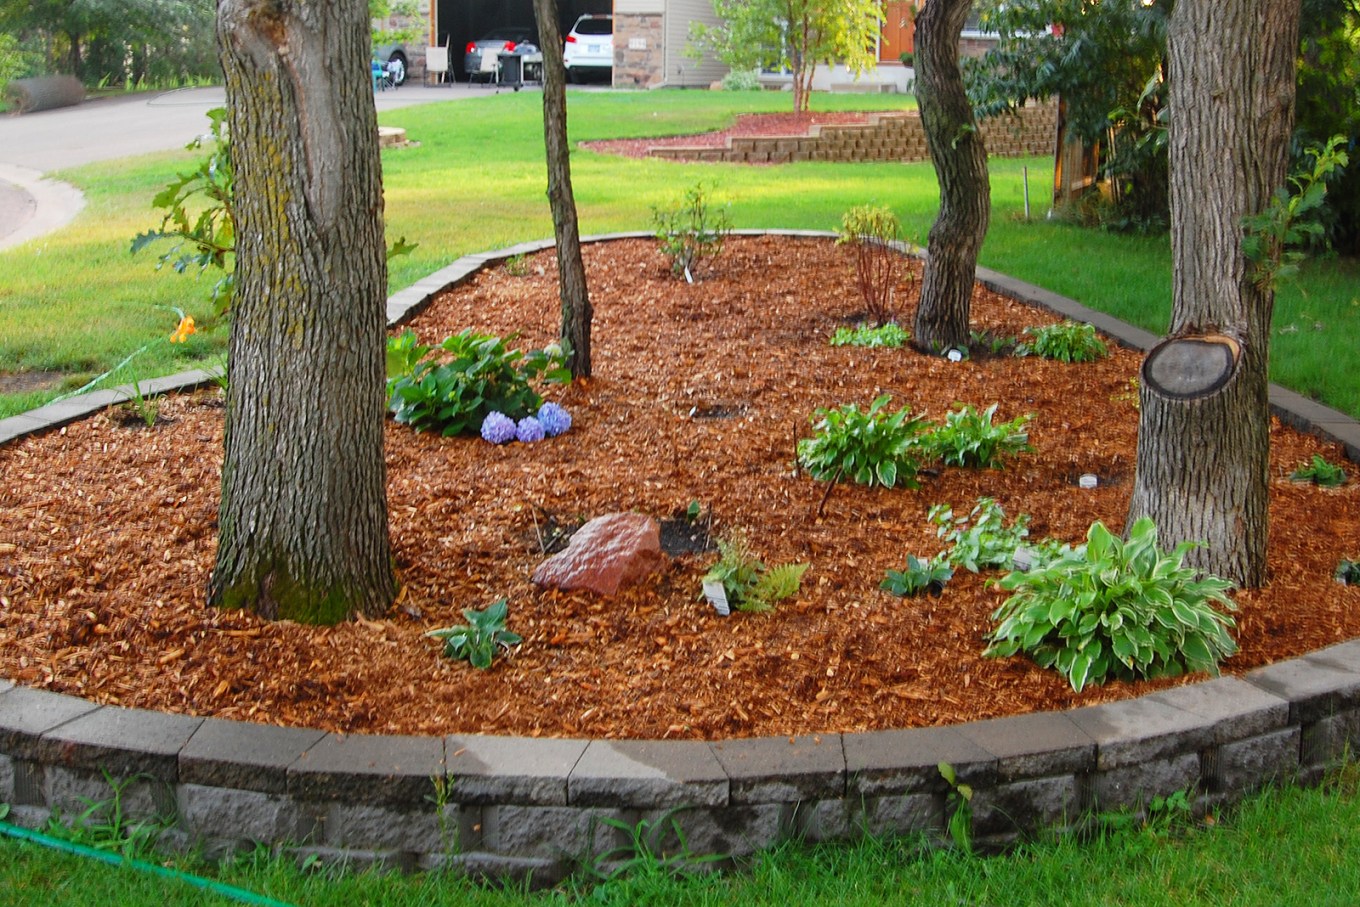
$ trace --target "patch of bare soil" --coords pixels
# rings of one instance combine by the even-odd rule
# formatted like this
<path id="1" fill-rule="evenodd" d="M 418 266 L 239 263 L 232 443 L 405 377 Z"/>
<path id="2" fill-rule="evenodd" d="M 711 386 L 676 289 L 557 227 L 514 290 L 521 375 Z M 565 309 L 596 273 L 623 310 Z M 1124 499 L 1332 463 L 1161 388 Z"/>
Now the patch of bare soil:
<path id="1" fill-rule="evenodd" d="M 124 706 L 344 731 L 431 734 L 462 732 L 560 736 L 717 738 L 935 725 L 1126 698 L 1175 682 L 1115 684 L 1074 695 L 1061 677 L 1022 658 L 982 658 L 990 614 L 1004 598 L 984 577 L 961 571 L 938 598 L 899 599 L 877 589 L 885 571 L 942 548 L 925 514 L 937 502 L 965 512 L 983 494 L 1033 518 L 1032 534 L 1078 541 L 1095 518 L 1122 529 L 1132 482 L 1137 416 L 1129 390 L 1139 356 L 1123 349 L 1090 366 L 981 356 L 957 364 L 908 351 L 831 348 L 825 339 L 859 310 L 850 256 L 827 240 L 736 238 L 695 286 L 675 281 L 652 243 L 641 240 L 592 245 L 585 251 L 594 306 L 595 378 L 548 391 L 574 415 L 573 430 L 555 440 L 495 447 L 475 438 L 446 439 L 389 423 L 387 435 L 391 532 L 404 590 L 388 616 L 317 629 L 206 608 L 202 598 L 214 554 L 223 413 L 214 391 L 172 398 L 163 407 L 173 420 L 148 431 L 102 415 L 0 450 L 0 677 Z M 1314 452 L 1339 462 L 1338 448 L 1277 425 L 1272 428 L 1271 585 L 1236 595 L 1241 652 L 1224 666 L 1234 673 L 1360 635 L 1360 590 L 1332 581 L 1338 558 L 1360 556 L 1359 483 L 1330 491 L 1285 478 Z M 553 532 L 606 512 L 634 510 L 665 520 L 679 518 L 695 500 L 711 515 L 715 534 L 741 527 L 765 562 L 810 561 L 802 593 L 770 614 L 719 617 L 697 594 L 713 553 L 678 553 L 648 582 L 609 600 L 539 589 L 528 580 Z M 956 402 L 999 406 L 1002 420 L 1031 412 L 1034 452 L 997 471 L 945 469 L 923 475 L 920 490 L 837 486 L 818 518 L 824 486 L 794 469 L 793 447 L 815 407 L 868 402 L 881 393 L 938 419 Z M 520 335 L 525 347 L 553 340 L 558 309 L 553 262 L 548 252 L 531 259 L 528 278 L 490 270 L 440 297 L 413 325 L 427 343 L 466 328 Z M 445 659 L 425 631 L 462 622 L 460 611 L 504 597 L 510 600 L 510 625 L 526 642 L 484 673 Z M 1052 316 L 977 288 L 972 309 L 976 328 L 1011 336 Z M 1103 477 L 1099 488 L 1080 489 L 1075 478 L 1090 471 Z M 903 279 L 895 298 L 914 299 L 917 281 Z"/>
<path id="2" fill-rule="evenodd" d="M 723 147 L 730 137 L 787 136 L 806 136 L 813 125 L 854 124 L 867 122 L 870 112 L 839 111 L 827 112 L 748 114 L 738 116 L 728 129 L 699 134 L 632 139 L 600 140 L 580 143 L 583 148 L 604 153 L 637 158 L 647 157 L 651 148 L 668 147 L 704 148 Z"/>

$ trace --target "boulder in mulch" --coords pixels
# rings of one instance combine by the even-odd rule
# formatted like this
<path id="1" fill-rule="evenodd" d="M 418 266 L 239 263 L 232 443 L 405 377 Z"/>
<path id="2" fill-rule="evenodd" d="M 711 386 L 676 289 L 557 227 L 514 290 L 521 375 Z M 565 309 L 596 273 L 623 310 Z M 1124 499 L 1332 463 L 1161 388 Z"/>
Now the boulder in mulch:
<path id="1" fill-rule="evenodd" d="M 612 596 L 624 587 L 640 582 L 662 565 L 659 524 L 652 518 L 637 513 L 616 513 L 592 519 L 572 536 L 566 548 L 539 565 L 531 578 L 535 584 L 569 591 L 585 589 L 604 596 Z"/>

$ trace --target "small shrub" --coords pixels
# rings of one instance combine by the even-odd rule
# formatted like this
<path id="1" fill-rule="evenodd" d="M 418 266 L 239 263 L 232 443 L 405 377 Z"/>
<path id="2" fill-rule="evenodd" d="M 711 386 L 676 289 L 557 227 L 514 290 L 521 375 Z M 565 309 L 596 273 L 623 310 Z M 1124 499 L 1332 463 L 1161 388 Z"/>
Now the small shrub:
<path id="1" fill-rule="evenodd" d="M 803 575 L 809 567 L 808 563 L 788 564 L 769 568 L 752 553 L 744 531 L 734 530 L 725 537 L 717 540 L 720 557 L 703 578 L 703 582 L 720 582 L 725 590 L 729 604 L 740 610 L 754 612 L 770 612 L 778 601 L 791 597 L 799 591 Z"/>
<path id="2" fill-rule="evenodd" d="M 987 656 L 1004 657 L 1025 651 L 1042 667 L 1053 667 L 1065 676 L 1075 691 L 1111 678 L 1131 679 L 1166 676 L 1201 670 L 1217 674 L 1217 664 L 1238 649 L 1227 630 L 1235 625 L 1233 619 L 1212 606 L 1236 610 L 1225 594 L 1231 584 L 1212 575 L 1197 579 L 1196 571 L 1183 565 L 1183 558 L 1195 543 L 1183 543 L 1167 554 L 1157 548 L 1157 528 L 1145 517 L 1132 525 L 1127 542 L 1116 537 L 1099 520 L 1090 527 L 1085 544 L 1064 551 L 1026 573 L 1010 573 L 1000 581 L 1000 587 L 1013 594 L 991 615 L 996 627 L 988 637 Z"/>
<path id="3" fill-rule="evenodd" d="M 1000 468 L 1004 458 L 1034 451 L 1024 427 L 1034 416 L 1027 414 L 1005 423 L 993 424 L 997 403 L 980 412 L 969 404 L 947 413 L 943 425 L 927 433 L 922 442 L 925 448 L 946 465 L 973 468 Z"/>
<path id="4" fill-rule="evenodd" d="M 563 366 L 562 352 L 554 347 L 525 353 L 506 345 L 514 336 L 503 338 L 466 331 L 446 339 L 437 349 L 449 358 L 443 361 L 427 358 L 432 348 L 417 343 L 413 332 L 407 331 L 388 342 L 389 406 L 398 422 L 409 424 L 418 430 L 434 429 L 445 436 L 477 434 L 492 411 L 516 421 L 536 413 L 543 401 L 532 385 L 534 380 L 568 381 L 571 375 Z"/>
<path id="5" fill-rule="evenodd" d="M 528 257 L 524 252 L 507 257 L 504 262 L 504 267 L 508 275 L 515 277 L 524 277 L 529 274 Z"/>
<path id="6" fill-rule="evenodd" d="M 1320 455 L 1314 454 L 1309 463 L 1300 467 L 1290 475 L 1290 479 L 1295 481 L 1308 482 L 1325 487 L 1338 487 L 1346 482 L 1347 476 L 1343 467 L 1331 463 Z"/>
<path id="7" fill-rule="evenodd" d="M 715 258 L 721 254 L 725 240 L 731 229 L 730 219 L 725 208 L 713 210 L 710 195 L 701 182 L 686 191 L 683 200 L 667 208 L 653 207 L 653 218 L 656 236 L 662 252 L 670 259 L 672 272 L 692 283 L 702 261 Z"/>
<path id="8" fill-rule="evenodd" d="M 1009 350 L 1013 351 L 1017 344 L 1016 338 L 1012 336 L 998 335 L 985 331 L 970 331 L 970 345 L 980 350 L 984 350 L 993 356 L 998 356 Z"/>
<path id="9" fill-rule="evenodd" d="M 917 487 L 915 475 L 919 468 L 918 438 L 925 424 L 921 419 L 910 418 L 909 406 L 890 414 L 885 408 L 892 398 L 887 394 L 876 399 L 867 411 L 862 411 L 853 403 L 833 409 L 818 409 L 812 416 L 816 436 L 797 443 L 798 460 L 815 479 L 835 481 L 844 476 L 860 484 L 893 487 L 899 483 L 912 488 Z"/>
<path id="10" fill-rule="evenodd" d="M 1347 559 L 1342 558 L 1339 562 L 1335 574 L 1336 580 L 1344 585 L 1360 585 L 1360 561 Z"/>
<path id="11" fill-rule="evenodd" d="M 923 592 L 936 596 L 940 595 L 945 585 L 953 577 L 953 570 L 947 561 L 920 559 L 908 554 L 906 569 L 902 571 L 888 570 L 879 587 L 894 595 L 902 597 L 913 597 Z"/>
<path id="12" fill-rule="evenodd" d="M 892 244 L 900 237 L 900 221 L 888 207 L 863 205 L 851 208 L 843 214 L 837 243 L 851 246 L 855 252 L 856 282 L 870 320 L 879 327 L 893 320 L 897 309 L 892 298 L 901 257 Z"/>
<path id="13" fill-rule="evenodd" d="M 498 649 L 508 649 L 522 642 L 522 637 L 505 629 L 508 615 L 508 600 L 503 598 L 481 610 L 468 608 L 461 611 L 469 624 L 428 631 L 426 637 L 444 640 L 443 656 L 458 660 L 467 660 L 475 668 L 482 670 L 489 668 Z"/>
<path id="14" fill-rule="evenodd" d="M 976 573 L 985 568 L 1007 567 L 1012 563 L 1016 550 L 1028 535 L 1029 514 L 1019 514 L 1009 527 L 1005 523 L 1005 513 L 993 498 L 981 497 L 966 517 L 956 518 L 949 505 L 934 505 L 928 512 L 928 519 L 937 526 L 937 535 L 951 545 L 936 558 L 956 567 L 962 567 Z"/>
<path id="15" fill-rule="evenodd" d="M 910 339 L 910 333 L 895 322 L 887 322 L 876 327 L 860 326 L 854 328 L 842 327 L 837 329 L 829 341 L 831 346 L 851 346 L 867 348 L 902 348 Z"/>
<path id="16" fill-rule="evenodd" d="M 1100 339 L 1092 325 L 1067 320 L 1056 324 L 1026 329 L 1025 333 L 1032 339 L 1016 346 L 1016 354 L 1020 356 L 1032 355 L 1068 363 L 1076 363 L 1096 361 L 1109 355 L 1104 341 Z"/>
<path id="17" fill-rule="evenodd" d="M 762 89 L 759 70 L 755 69 L 745 70 L 735 69 L 728 72 L 720 82 L 724 91 L 758 91 Z"/>

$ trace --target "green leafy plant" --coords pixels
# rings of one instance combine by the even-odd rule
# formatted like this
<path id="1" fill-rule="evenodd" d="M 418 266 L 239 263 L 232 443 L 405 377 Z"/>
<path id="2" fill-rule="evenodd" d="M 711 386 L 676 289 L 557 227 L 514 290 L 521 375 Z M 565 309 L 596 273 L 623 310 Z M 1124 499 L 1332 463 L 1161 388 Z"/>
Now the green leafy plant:
<path id="1" fill-rule="evenodd" d="M 802 577 L 810 565 L 806 563 L 785 564 L 769 569 L 751 550 L 745 532 L 735 529 L 717 540 L 720 558 L 703 577 L 704 582 L 720 582 L 731 606 L 743 611 L 762 613 L 772 611 L 777 602 L 795 595 L 800 590 Z"/>
<path id="2" fill-rule="evenodd" d="M 1025 651 L 1042 667 L 1053 667 L 1067 678 L 1075 692 L 1113 677 L 1128 679 L 1177 675 L 1189 671 L 1217 672 L 1217 664 L 1238 649 L 1227 630 L 1235 625 L 1233 619 L 1213 606 L 1236 610 L 1225 594 L 1231 584 L 1214 576 L 1198 577 L 1196 571 L 1183 564 L 1184 555 L 1196 545 L 1187 541 L 1168 554 L 1158 549 L 1156 525 L 1144 517 L 1131 526 L 1127 542 L 1114 535 L 1099 521 L 1090 526 L 1085 545 L 1070 547 L 1026 573 L 1011 573 L 1001 579 L 999 587 L 1013 594 L 991 615 L 996 627 L 988 636 L 987 656 L 1004 657 Z"/>
<path id="3" fill-rule="evenodd" d="M 1021 514 L 1007 527 L 1003 508 L 991 497 L 981 497 L 967 516 L 956 518 L 951 507 L 942 504 L 932 506 L 927 515 L 928 520 L 937 526 L 937 535 L 951 545 L 936 558 L 956 567 L 962 567 L 976 573 L 985 568 L 1005 567 L 1011 564 L 1017 549 L 1028 535 L 1029 514 Z"/>
<path id="4" fill-rule="evenodd" d="M 888 570 L 880 584 L 880 588 L 896 596 L 913 597 L 923 592 L 936 596 L 940 595 L 944 587 L 953 575 L 953 570 L 947 561 L 917 558 L 913 555 L 908 555 L 906 569 L 902 571 Z"/>
<path id="5" fill-rule="evenodd" d="M 882 326 L 893 320 L 898 306 L 894 305 L 893 294 L 902 257 L 895 245 L 901 234 L 900 222 L 895 214 L 885 206 L 862 205 L 851 208 L 844 213 L 838 235 L 837 244 L 850 246 L 855 253 L 856 283 L 870 319 L 876 326 Z"/>
<path id="6" fill-rule="evenodd" d="M 1324 235 L 1325 227 L 1317 217 L 1326 197 L 1328 177 L 1348 166 L 1348 156 L 1343 147 L 1347 142 L 1346 136 L 1337 135 L 1330 138 L 1324 146 L 1309 148 L 1305 155 L 1312 163 L 1289 176 L 1287 184 L 1277 190 L 1263 212 L 1243 218 L 1242 253 L 1251 265 L 1251 279 L 1259 289 L 1275 288 L 1280 280 L 1296 273 L 1303 254 L 1297 247 Z"/>
<path id="7" fill-rule="evenodd" d="M 508 649 L 521 643 L 523 637 L 505 629 L 508 613 L 508 599 L 502 598 L 482 610 L 468 608 L 461 611 L 469 623 L 461 625 L 429 631 L 424 636 L 444 640 L 443 655 L 452 659 L 469 661 L 472 667 L 482 670 L 489 668 L 498 649 Z"/>
<path id="8" fill-rule="evenodd" d="M 854 328 L 842 327 L 837 329 L 829 341 L 831 346 L 851 346 L 869 348 L 900 348 L 910 340 L 910 333 L 895 322 L 888 322 L 874 327 L 862 325 Z"/>
<path id="9" fill-rule="evenodd" d="M 731 228 L 730 218 L 725 207 L 714 209 L 709 191 L 701 182 L 686 190 L 683 200 L 667 208 L 652 207 L 656 238 L 662 251 L 670 261 L 672 272 L 692 283 L 701 263 L 706 259 L 713 259 L 720 255 Z"/>
<path id="10" fill-rule="evenodd" d="M 973 854 L 972 813 L 971 803 L 974 793 L 972 786 L 959 782 L 953 766 L 941 760 L 937 766 L 939 773 L 952 790 L 949 799 L 953 801 L 953 809 L 949 816 L 947 829 L 956 847 L 969 855 Z"/>
<path id="11" fill-rule="evenodd" d="M 1331 463 L 1320 455 L 1314 453 L 1309 463 L 1298 468 L 1290 475 L 1290 479 L 1295 481 L 1308 482 L 1325 487 L 1336 487 L 1345 483 L 1348 478 L 1343 467 Z"/>
<path id="12" fill-rule="evenodd" d="M 919 467 L 919 437 L 926 424 L 922 419 L 911 418 L 909 406 L 890 413 L 886 408 L 891 399 L 891 395 L 882 395 L 873 402 L 867 411 L 862 411 L 854 403 L 831 409 L 820 408 L 811 416 L 816 436 L 797 442 L 797 459 L 815 479 L 835 482 L 844 476 L 860 484 L 872 486 L 876 484 L 891 488 L 900 483 L 911 488 L 918 487 L 914 477 Z"/>
<path id="13" fill-rule="evenodd" d="M 528 256 L 522 252 L 518 254 L 512 255 L 505 259 L 504 266 L 507 273 L 515 277 L 523 277 L 529 275 Z"/>
<path id="14" fill-rule="evenodd" d="M 1013 350 L 1017 344 L 1016 338 L 1012 336 L 997 335 L 986 331 L 972 330 L 970 334 L 970 345 L 986 351 L 995 357 L 1008 350 Z"/>
<path id="15" fill-rule="evenodd" d="M 695 855 L 691 850 L 684 832 L 676 816 L 686 807 L 673 807 L 654 820 L 643 819 L 633 824 L 612 817 L 596 816 L 594 822 L 623 834 L 626 842 L 593 858 L 589 864 L 590 873 L 602 883 L 638 875 L 649 877 L 686 874 L 724 858 L 721 854 Z M 667 852 L 664 839 L 667 833 L 674 839 L 674 851 Z M 597 829 L 592 824 L 591 834 L 592 840 Z"/>
<path id="16" fill-rule="evenodd" d="M 1342 558 L 1339 562 L 1334 575 L 1337 581 L 1345 585 L 1360 585 L 1360 561 Z"/>
<path id="17" fill-rule="evenodd" d="M 922 439 L 922 447 L 947 465 L 976 468 L 1000 468 L 1004 458 L 1033 451 L 1025 427 L 1032 418 L 1032 414 L 1024 415 L 1005 423 L 992 424 L 998 405 L 994 404 L 979 413 L 972 405 L 966 405 L 946 414 L 943 425 L 926 433 Z"/>
<path id="18" fill-rule="evenodd" d="M 429 356 L 433 348 L 420 344 L 410 330 L 388 341 L 389 406 L 397 421 L 421 430 L 433 429 L 447 436 L 478 433 L 486 416 L 494 410 L 514 420 L 534 413 L 543 401 L 531 383 L 538 380 L 565 382 L 571 380 L 560 349 L 555 346 L 526 353 L 508 346 L 514 335 L 502 338 L 466 330 L 445 340 L 437 349 L 437 359 Z"/>
<path id="19" fill-rule="evenodd" d="M 162 833 L 174 825 L 173 817 L 160 815 L 144 818 L 134 818 L 128 815 L 124 803 L 129 787 L 138 782 L 150 780 L 144 774 L 117 779 L 109 771 L 101 769 L 102 776 L 112 793 L 108 799 L 78 797 L 84 808 L 67 826 L 60 815 L 53 815 L 49 822 L 49 829 L 55 835 L 97 850 L 115 853 L 128 858 L 143 857 L 151 854 Z"/>
<path id="20" fill-rule="evenodd" d="M 161 396 L 157 394 L 147 395 L 142 392 L 140 379 L 134 376 L 128 386 L 131 397 L 123 403 L 128 412 L 144 423 L 147 428 L 153 427 L 158 419 L 161 405 Z"/>
<path id="21" fill-rule="evenodd" d="M 1027 328 L 1025 332 L 1031 339 L 1016 346 L 1016 356 L 1033 356 L 1069 363 L 1076 363 L 1096 361 L 1108 355 L 1108 348 L 1098 335 L 1092 325 L 1066 320 L 1056 324 Z"/>
<path id="22" fill-rule="evenodd" d="M 760 73 L 758 69 L 732 69 L 722 78 L 721 84 L 724 91 L 761 91 Z"/>

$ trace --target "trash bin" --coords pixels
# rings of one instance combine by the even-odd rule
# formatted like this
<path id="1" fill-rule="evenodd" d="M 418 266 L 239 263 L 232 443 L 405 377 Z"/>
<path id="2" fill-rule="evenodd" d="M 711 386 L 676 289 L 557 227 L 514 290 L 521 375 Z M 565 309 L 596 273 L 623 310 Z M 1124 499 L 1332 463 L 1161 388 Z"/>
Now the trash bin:
<path id="1" fill-rule="evenodd" d="M 515 53 L 499 53 L 499 59 L 500 65 L 499 86 L 513 87 L 516 92 L 523 86 L 523 58 L 521 54 Z"/>

